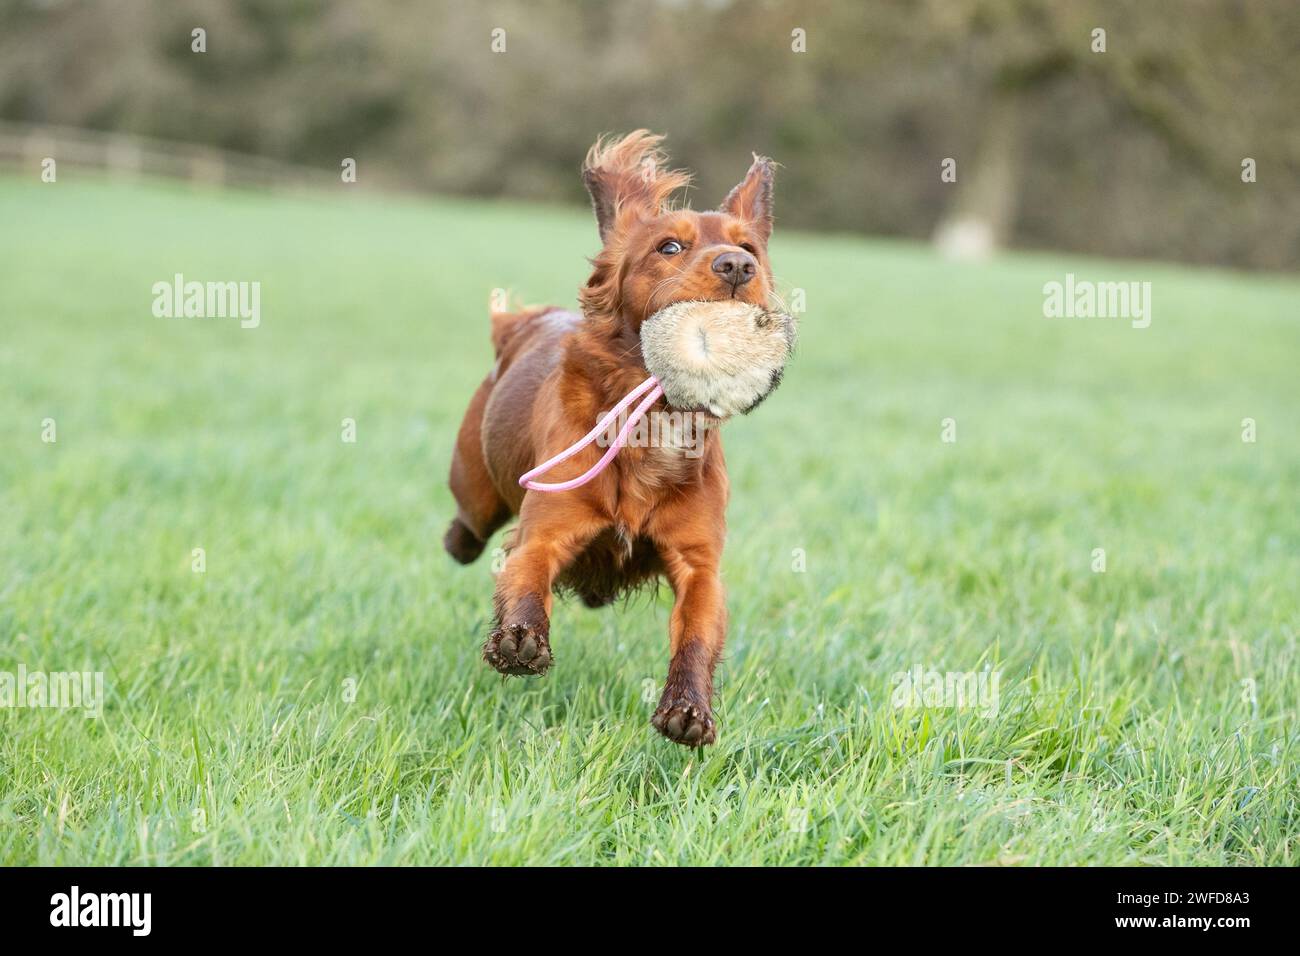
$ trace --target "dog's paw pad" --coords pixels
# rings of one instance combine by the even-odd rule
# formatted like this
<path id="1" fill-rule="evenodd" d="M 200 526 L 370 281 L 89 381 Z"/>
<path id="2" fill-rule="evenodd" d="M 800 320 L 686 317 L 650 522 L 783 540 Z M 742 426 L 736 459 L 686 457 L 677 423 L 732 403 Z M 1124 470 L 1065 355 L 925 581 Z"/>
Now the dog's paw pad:
<path id="1" fill-rule="evenodd" d="M 548 670 L 553 660 L 547 636 L 542 628 L 524 624 L 517 624 L 504 627 L 499 627 L 490 632 L 483 649 L 483 657 L 491 666 L 503 674 L 521 676 L 540 676 Z"/>
<path id="2" fill-rule="evenodd" d="M 708 709 L 679 698 L 669 703 L 662 703 L 651 719 L 651 723 L 659 732 L 670 740 L 686 746 L 697 747 L 714 743 L 716 739 L 716 726 L 712 716 Z"/>

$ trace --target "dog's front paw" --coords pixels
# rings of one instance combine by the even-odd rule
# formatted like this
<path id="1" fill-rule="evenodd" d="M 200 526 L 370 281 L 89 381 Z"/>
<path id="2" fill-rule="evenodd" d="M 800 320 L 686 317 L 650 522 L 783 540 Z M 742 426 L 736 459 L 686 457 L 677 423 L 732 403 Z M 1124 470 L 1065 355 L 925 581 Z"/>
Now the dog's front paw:
<path id="1" fill-rule="evenodd" d="M 716 726 L 711 712 L 707 706 L 700 705 L 683 698 L 662 701 L 651 720 L 654 727 L 669 740 L 689 747 L 698 747 L 714 743 L 716 739 Z"/>
<path id="2" fill-rule="evenodd" d="M 515 624 L 492 629 L 483 648 L 483 658 L 494 668 L 503 674 L 522 676 L 541 676 L 548 670 L 553 660 L 548 638 L 545 627 L 527 624 Z"/>

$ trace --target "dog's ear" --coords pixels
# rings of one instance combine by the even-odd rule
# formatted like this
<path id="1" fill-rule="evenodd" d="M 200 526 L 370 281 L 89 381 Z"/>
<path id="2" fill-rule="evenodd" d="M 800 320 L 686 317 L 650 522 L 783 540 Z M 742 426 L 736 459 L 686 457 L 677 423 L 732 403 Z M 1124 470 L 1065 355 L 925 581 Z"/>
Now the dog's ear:
<path id="1" fill-rule="evenodd" d="M 610 235 L 617 230 L 622 216 L 652 216 L 658 214 L 672 193 L 690 183 L 689 173 L 665 169 L 666 156 L 658 147 L 664 137 L 641 129 L 614 140 L 598 139 L 588 152 L 582 171 L 584 183 L 589 191 L 602 241 L 607 241 Z"/>
<path id="2" fill-rule="evenodd" d="M 770 158 L 754 154 L 753 162 L 744 180 L 731 190 L 721 206 L 721 210 L 748 222 L 759 234 L 763 242 L 767 242 L 771 234 L 773 221 L 773 189 L 776 163 Z"/>

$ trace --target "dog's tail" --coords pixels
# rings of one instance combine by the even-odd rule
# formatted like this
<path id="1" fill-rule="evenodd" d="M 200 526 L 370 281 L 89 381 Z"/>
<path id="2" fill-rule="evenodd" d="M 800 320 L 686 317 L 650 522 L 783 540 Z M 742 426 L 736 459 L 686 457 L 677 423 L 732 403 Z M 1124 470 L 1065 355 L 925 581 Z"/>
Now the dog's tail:
<path id="1" fill-rule="evenodd" d="M 490 336 L 495 356 L 499 358 L 511 342 L 526 328 L 533 319 L 548 312 L 553 311 L 553 307 L 521 305 L 512 308 L 508 293 L 493 292 L 489 305 L 490 323 Z"/>

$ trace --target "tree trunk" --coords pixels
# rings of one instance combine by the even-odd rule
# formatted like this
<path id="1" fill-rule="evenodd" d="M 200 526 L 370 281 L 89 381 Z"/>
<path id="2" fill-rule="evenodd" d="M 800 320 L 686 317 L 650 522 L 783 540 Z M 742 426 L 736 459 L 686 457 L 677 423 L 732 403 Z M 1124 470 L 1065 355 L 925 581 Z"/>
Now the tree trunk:
<path id="1" fill-rule="evenodd" d="M 1022 118 L 1021 94 L 1013 89 L 1004 89 L 996 93 L 983 129 L 975 160 L 965 164 L 958 158 L 956 194 L 947 212 L 934 231 L 934 243 L 944 254 L 956 259 L 978 259 L 987 257 L 1005 244 L 1010 235 L 1017 209 L 1020 183 Z"/>

